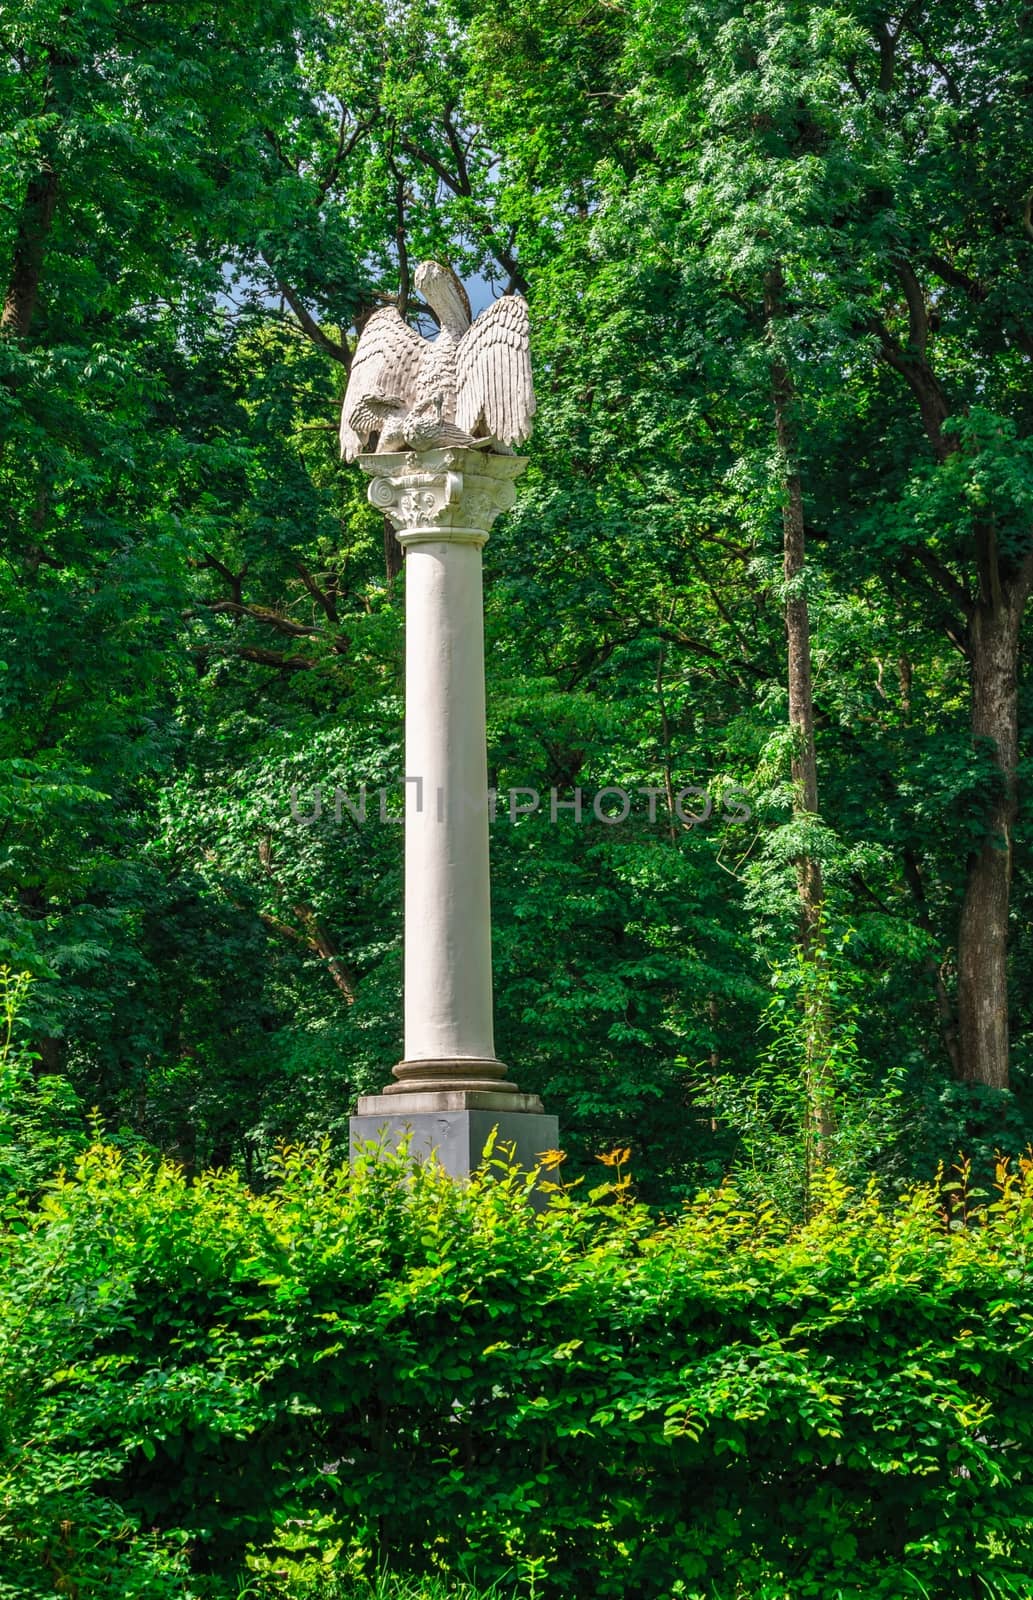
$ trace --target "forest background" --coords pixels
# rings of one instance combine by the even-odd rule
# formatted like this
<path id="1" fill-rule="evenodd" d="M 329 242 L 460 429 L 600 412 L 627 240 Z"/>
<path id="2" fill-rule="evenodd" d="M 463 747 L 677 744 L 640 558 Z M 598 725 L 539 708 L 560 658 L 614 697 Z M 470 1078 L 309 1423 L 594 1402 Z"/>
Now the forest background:
<path id="1" fill-rule="evenodd" d="M 542 1094 L 574 1163 L 627 1144 L 645 1197 L 676 1202 L 729 1167 L 803 1204 L 816 1159 L 901 1180 L 956 1156 L 1022 1148 L 1033 1130 L 1033 880 L 1029 871 L 1030 690 L 1019 673 L 1033 573 L 1033 27 L 1020 0 L 924 4 L 469 0 L 384 5 L 374 1 L 16 0 L 0 14 L 2 760 L 0 764 L 0 958 L 35 978 L 20 1004 L 37 1063 L 19 1089 L 69 1125 L 94 1106 L 111 1133 L 199 1167 L 234 1166 L 257 1183 L 275 1143 L 328 1133 L 341 1148 L 355 1094 L 380 1087 L 400 1053 L 401 829 L 378 820 L 378 786 L 399 796 L 404 575 L 400 548 L 335 448 L 337 415 L 357 332 L 386 300 L 434 330 L 410 285 L 413 262 L 447 257 L 479 296 L 519 290 L 531 305 L 540 411 L 518 502 L 486 547 L 490 781 L 546 796 L 540 812 L 496 822 L 492 841 L 498 1050 L 522 1088 Z M 606 786 L 653 790 L 619 825 L 593 816 L 590 796 Z M 686 821 L 686 786 L 714 796 L 713 815 Z M 332 799 L 369 792 L 365 826 Z M 547 807 L 583 788 L 584 817 Z"/>

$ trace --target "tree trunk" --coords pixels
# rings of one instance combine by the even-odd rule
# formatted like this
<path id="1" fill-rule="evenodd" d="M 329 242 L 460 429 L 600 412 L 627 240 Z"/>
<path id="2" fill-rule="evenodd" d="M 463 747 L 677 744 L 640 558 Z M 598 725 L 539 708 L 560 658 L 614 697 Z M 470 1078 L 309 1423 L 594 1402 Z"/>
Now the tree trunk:
<path id="1" fill-rule="evenodd" d="M 806 552 L 802 481 L 794 409 L 793 375 L 776 348 L 771 365 L 772 394 L 778 450 L 783 472 L 783 553 L 789 713 L 793 741 L 791 759 L 795 815 L 818 813 L 818 795 L 808 603 L 804 583 Z M 805 1204 L 808 1209 L 813 1170 L 826 1164 L 834 1125 L 825 1073 L 829 1053 L 831 1024 L 822 983 L 806 983 L 802 997 L 807 1124 L 805 1128 Z M 797 860 L 800 948 L 816 967 L 823 955 L 823 883 L 820 862 L 805 852 Z M 784 280 L 778 265 L 764 277 L 765 312 L 770 334 L 781 316 Z"/>
<path id="2" fill-rule="evenodd" d="M 791 771 L 794 788 L 794 809 L 798 815 L 818 812 L 818 790 L 814 732 L 813 689 L 808 602 L 803 583 L 806 555 L 802 485 L 796 429 L 792 412 L 794 396 L 792 376 L 783 360 L 776 355 L 771 364 L 772 391 L 778 449 L 784 472 L 783 535 L 783 561 L 786 590 L 785 617 L 787 635 L 789 720 L 793 736 Z M 820 863 L 805 855 L 798 862 L 801 944 L 811 950 L 817 937 L 823 900 L 823 887 Z M 780 313 L 783 285 L 781 270 L 777 267 L 765 278 L 765 309 L 770 324 Z"/>
<path id="3" fill-rule="evenodd" d="M 958 936 L 957 1047 L 952 1056 L 955 1073 L 963 1081 L 1006 1090 L 1009 1082 L 1007 951 L 1013 829 L 1017 814 L 1018 656 L 1021 621 L 1033 584 L 1033 549 L 1027 552 L 1017 567 L 1003 569 L 992 520 L 976 528 L 977 587 L 975 595 L 926 547 L 917 557 L 943 595 L 964 617 L 964 626 L 950 632 L 953 640 L 963 639 L 970 670 L 972 697 L 971 727 L 974 741 L 989 741 L 1001 784 L 988 816 L 986 837 L 969 857 Z M 909 334 L 906 349 L 878 319 L 872 322 L 885 360 L 911 387 L 935 458 L 942 464 L 960 448 L 960 437 L 942 431 L 950 413 L 947 397 L 925 354 L 930 328 L 926 296 L 909 262 L 895 263 L 908 308 Z"/>
<path id="4" fill-rule="evenodd" d="M 389 596 L 393 594 L 395 581 L 402 571 L 405 551 L 398 541 L 394 526 L 385 514 L 383 521 L 383 543 L 387 592 Z"/>
<path id="5" fill-rule="evenodd" d="M 10 275 L 0 318 L 0 334 L 21 339 L 27 337 L 37 304 L 46 241 L 52 224 L 57 195 L 57 174 L 48 161 L 29 181 L 17 227 Z"/>
<path id="6" fill-rule="evenodd" d="M 971 613 L 967 639 L 972 688 L 972 732 L 974 740 L 990 743 L 1001 783 L 987 819 L 987 833 L 979 848 L 969 855 L 958 942 L 958 1074 L 961 1080 L 1000 1089 L 1009 1088 L 1009 1039 L 1007 955 L 1013 831 L 1018 809 L 1017 778 L 1018 738 L 1018 658 L 1021 622 L 1033 578 L 1033 554 L 1027 556 L 1020 571 L 1005 583 L 1000 579 L 995 550 L 988 551 L 992 584 Z"/>
<path id="7" fill-rule="evenodd" d="M 956 1009 L 949 994 L 944 975 L 945 962 L 939 962 L 934 954 L 929 954 L 922 963 L 935 997 L 941 1038 L 954 1075 L 959 1077 L 960 1065 Z M 914 850 L 906 846 L 901 854 L 904 877 L 913 897 L 917 922 L 932 940 L 934 936 L 934 926 L 927 899 L 920 861 Z M 895 795 L 896 791 L 891 786 L 891 793 Z"/>

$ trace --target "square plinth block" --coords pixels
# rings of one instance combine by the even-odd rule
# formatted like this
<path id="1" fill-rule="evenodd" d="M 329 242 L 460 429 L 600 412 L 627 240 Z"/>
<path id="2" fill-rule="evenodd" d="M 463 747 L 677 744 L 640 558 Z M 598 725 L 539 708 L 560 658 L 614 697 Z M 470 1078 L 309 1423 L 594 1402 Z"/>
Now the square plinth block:
<path id="1" fill-rule="evenodd" d="M 536 1166 L 542 1153 L 557 1148 L 559 1119 L 540 1110 L 514 1108 L 511 1103 L 525 1101 L 540 1107 L 536 1096 L 479 1094 L 478 1099 L 502 1102 L 497 1106 L 451 1104 L 473 1096 L 446 1093 L 405 1096 L 378 1095 L 360 1098 L 358 1114 L 350 1118 L 350 1146 L 353 1155 L 369 1141 L 394 1150 L 408 1135 L 410 1156 L 416 1160 L 424 1159 L 433 1151 L 443 1169 L 455 1178 L 466 1178 L 481 1165 L 483 1153 L 493 1131 L 497 1129 L 496 1146 L 512 1144 L 514 1164 L 527 1171 Z M 398 1104 L 403 1099 L 414 1104 Z"/>

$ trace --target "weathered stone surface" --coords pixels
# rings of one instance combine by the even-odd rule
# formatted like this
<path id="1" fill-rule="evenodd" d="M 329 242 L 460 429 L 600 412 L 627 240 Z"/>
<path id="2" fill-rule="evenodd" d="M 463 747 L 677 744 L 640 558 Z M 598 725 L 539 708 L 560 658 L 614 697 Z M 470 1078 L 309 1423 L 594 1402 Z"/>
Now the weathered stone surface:
<path id="1" fill-rule="evenodd" d="M 504 1094 L 497 1089 L 453 1088 L 406 1092 L 401 1099 L 395 1091 L 398 1086 L 391 1085 L 385 1093 L 359 1097 L 357 1109 L 358 1115 L 392 1118 L 472 1110 L 499 1112 L 510 1114 L 541 1114 L 544 1108 L 538 1095 L 520 1093 L 514 1089 Z"/>
<path id="2" fill-rule="evenodd" d="M 493 455 L 471 449 L 451 448 L 416 452 L 361 455 L 358 464 L 372 479 L 367 492 L 369 501 L 389 517 L 403 546 L 430 541 L 483 545 L 497 516 L 515 502 L 515 480 L 527 466 L 526 458 L 513 455 Z"/>
<path id="3" fill-rule="evenodd" d="M 349 461 L 358 458 L 375 438 L 377 452 L 421 451 L 452 445 L 504 450 L 524 442 L 530 435 L 535 403 L 530 362 L 530 333 L 527 303 L 518 295 L 505 295 L 488 306 L 471 325 L 469 300 L 461 283 L 449 266 L 429 260 L 417 266 L 414 285 L 436 312 L 441 330 L 431 342 L 407 324 L 395 306 L 385 306 L 369 317 L 356 348 L 342 410 L 340 437 L 342 455 Z"/>
<path id="4" fill-rule="evenodd" d="M 370 1142 L 394 1150 L 405 1137 L 409 1139 L 409 1154 L 413 1160 L 425 1160 L 433 1150 L 444 1170 L 457 1178 L 465 1178 L 478 1168 L 493 1131 L 497 1130 L 495 1147 L 512 1145 L 514 1163 L 526 1171 L 533 1169 L 544 1152 L 556 1148 L 558 1139 L 558 1118 L 540 1112 L 491 1109 L 448 1109 L 442 1106 L 432 1110 L 407 1109 L 399 1114 L 397 1101 L 390 1101 L 390 1113 L 379 1110 L 359 1114 L 350 1119 L 351 1155 Z M 360 1107 L 382 1097 L 369 1097 Z M 540 1104 L 533 1096 L 519 1098 Z"/>

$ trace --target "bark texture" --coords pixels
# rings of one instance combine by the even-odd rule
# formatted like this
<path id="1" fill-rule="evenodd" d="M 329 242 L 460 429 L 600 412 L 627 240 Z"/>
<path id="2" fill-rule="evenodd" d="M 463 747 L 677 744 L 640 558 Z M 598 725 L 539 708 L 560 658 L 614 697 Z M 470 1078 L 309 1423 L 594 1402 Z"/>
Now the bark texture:
<path id="1" fill-rule="evenodd" d="M 818 814 L 818 801 L 809 610 L 805 586 L 806 542 L 802 480 L 794 406 L 793 375 L 776 346 L 771 365 L 772 396 L 778 452 L 783 472 L 783 554 L 789 719 L 792 736 L 791 769 L 795 815 Z M 826 1074 L 830 1050 L 831 1022 L 821 982 L 803 991 L 802 1015 L 807 1111 L 805 1134 L 806 1193 L 809 1197 L 814 1170 L 828 1163 L 834 1123 Z M 799 942 L 816 976 L 823 958 L 823 880 L 820 862 L 805 852 L 796 861 L 799 904 Z M 776 266 L 765 278 L 765 315 L 772 335 L 782 314 L 784 286 L 781 269 Z"/>
<path id="2" fill-rule="evenodd" d="M 818 813 L 818 787 L 814 729 L 813 684 L 808 601 L 803 584 L 806 560 L 806 546 L 802 480 L 793 407 L 793 378 L 784 361 L 776 355 L 771 364 L 772 393 L 778 449 L 784 472 L 783 531 L 783 566 L 786 589 L 785 620 L 786 625 L 789 720 L 793 736 L 791 764 L 796 814 Z M 823 900 L 823 886 L 820 862 L 803 855 L 798 862 L 802 945 L 809 950 L 817 938 Z M 781 314 L 783 283 L 781 269 L 775 268 L 765 279 L 765 311 L 770 326 Z"/>
<path id="3" fill-rule="evenodd" d="M 46 244 L 53 220 L 58 189 L 56 172 L 48 162 L 33 175 L 28 184 L 18 221 L 10 273 L 0 320 L 0 333 L 23 340 L 29 333 L 37 305 Z"/>
<path id="4" fill-rule="evenodd" d="M 1018 664 L 1021 621 L 1033 577 L 1033 556 L 1006 580 L 996 569 L 996 553 L 990 552 L 995 568 L 991 592 L 972 610 L 967 637 L 972 689 L 972 739 L 991 747 L 1000 782 L 988 816 L 986 835 L 979 849 L 969 856 L 958 940 L 958 1074 L 962 1080 L 1005 1090 L 1009 1085 L 1009 1016 L 1007 959 L 1014 828 L 1018 811 Z"/>
<path id="5" fill-rule="evenodd" d="M 944 1027 L 953 1071 L 960 1080 L 1003 1090 L 1009 1086 L 1008 942 L 1013 832 L 1018 810 L 1017 775 L 1019 704 L 1018 669 L 1022 617 L 1033 585 L 1033 534 L 1025 554 L 1002 557 L 992 519 L 975 528 L 975 573 L 966 584 L 928 548 L 917 549 L 914 557 L 953 612 L 946 632 L 963 650 L 970 668 L 972 740 L 991 750 L 1000 782 L 987 815 L 984 841 L 969 856 L 958 930 L 956 1028 Z M 872 322 L 885 362 L 905 380 L 916 402 L 927 439 L 937 460 L 943 464 L 962 447 L 959 434 L 944 432 L 951 405 L 927 355 L 930 325 L 926 295 L 910 262 L 899 261 L 897 271 L 908 314 L 908 343 L 902 344 L 881 321 Z"/>

